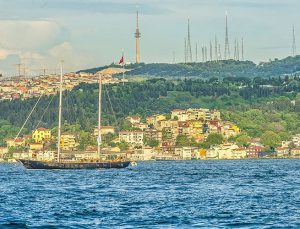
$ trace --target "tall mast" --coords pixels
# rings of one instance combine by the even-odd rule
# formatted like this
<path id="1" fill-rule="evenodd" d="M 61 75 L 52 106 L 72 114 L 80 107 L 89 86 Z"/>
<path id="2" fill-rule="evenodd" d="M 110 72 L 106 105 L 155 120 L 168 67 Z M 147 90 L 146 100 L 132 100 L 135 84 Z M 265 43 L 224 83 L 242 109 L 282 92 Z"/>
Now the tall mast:
<path id="1" fill-rule="evenodd" d="M 188 62 L 192 62 L 192 52 L 191 43 L 190 28 L 190 21 L 188 17 L 188 31 L 187 46 L 187 54 Z"/>
<path id="2" fill-rule="evenodd" d="M 225 49 L 224 58 L 225 60 L 230 59 L 230 53 L 229 42 L 228 27 L 228 14 L 226 11 L 225 27 Z"/>
<path id="3" fill-rule="evenodd" d="M 218 49 L 218 44 L 217 37 L 215 34 L 215 60 L 218 61 L 219 60 Z"/>
<path id="4" fill-rule="evenodd" d="M 101 145 L 101 108 L 102 92 L 102 76 L 100 72 L 99 75 L 99 91 L 98 108 L 98 136 L 97 143 L 98 141 L 98 146 L 97 150 L 99 159 L 100 159 L 101 153 L 100 147 Z"/>
<path id="5" fill-rule="evenodd" d="M 242 37 L 242 61 L 244 61 L 244 39 Z"/>
<path id="6" fill-rule="evenodd" d="M 292 55 L 293 57 L 296 56 L 296 46 L 295 33 L 295 29 L 293 25 L 293 38 L 292 51 Z"/>
<path id="7" fill-rule="evenodd" d="M 213 49 L 211 39 L 210 41 L 210 61 L 214 60 L 213 59 Z"/>
<path id="8" fill-rule="evenodd" d="M 58 146 L 57 150 L 58 154 L 58 162 L 60 162 L 61 146 L 61 128 L 62 112 L 62 92 L 63 76 L 63 62 L 64 62 L 62 59 L 61 64 L 61 69 L 60 80 L 59 97 L 59 112 L 58 129 Z"/>

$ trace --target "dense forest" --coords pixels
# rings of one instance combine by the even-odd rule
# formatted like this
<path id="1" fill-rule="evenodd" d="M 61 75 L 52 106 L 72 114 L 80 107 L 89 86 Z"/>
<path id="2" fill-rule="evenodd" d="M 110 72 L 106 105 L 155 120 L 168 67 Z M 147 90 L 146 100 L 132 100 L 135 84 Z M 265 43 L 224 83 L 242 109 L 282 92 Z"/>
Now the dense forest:
<path id="1" fill-rule="evenodd" d="M 158 79 L 152 79 L 145 81 L 114 85 L 105 85 L 103 89 L 103 98 L 102 105 L 104 125 L 110 124 L 123 129 L 123 118 L 129 115 L 138 115 L 145 117 L 157 113 L 168 113 L 175 108 L 203 107 L 220 109 L 222 111 L 223 119 L 233 121 L 237 124 L 252 137 L 260 136 L 263 132 L 268 130 L 291 134 L 300 132 L 300 99 L 299 95 L 300 89 L 300 77 L 287 77 L 265 78 L 257 77 L 253 79 L 242 77 L 237 78 L 229 77 L 223 79 L 213 78 L 206 80 L 179 79 L 175 80 Z M 97 123 L 98 84 L 82 84 L 70 91 L 65 91 L 63 98 L 63 119 L 65 124 L 76 124 L 86 131 L 91 131 Z M 22 125 L 37 99 L 31 99 L 23 101 L 18 100 L 0 102 L 0 127 L 0 138 L 11 136 L 17 132 L 17 127 Z M 57 122 L 58 99 L 56 94 L 54 97 L 42 97 L 35 111 L 25 127 L 29 131 L 38 126 L 49 127 L 55 127 Z"/>
<path id="2" fill-rule="evenodd" d="M 250 61 L 236 61 L 232 60 L 214 61 L 202 63 L 194 63 L 164 64 L 160 63 L 150 64 L 134 64 L 126 66 L 126 68 L 132 70 L 126 73 L 127 76 L 136 76 L 159 77 L 169 78 L 174 77 L 212 78 L 213 77 L 221 78 L 230 77 L 245 77 L 249 78 L 260 77 L 266 78 L 270 77 L 288 75 L 299 74 L 300 70 L 300 55 L 295 57 L 290 57 L 280 60 L 276 59 L 265 63 L 261 63 L 258 65 Z M 113 64 L 108 66 L 84 70 L 81 71 L 94 73 L 107 67 L 120 67 Z"/>

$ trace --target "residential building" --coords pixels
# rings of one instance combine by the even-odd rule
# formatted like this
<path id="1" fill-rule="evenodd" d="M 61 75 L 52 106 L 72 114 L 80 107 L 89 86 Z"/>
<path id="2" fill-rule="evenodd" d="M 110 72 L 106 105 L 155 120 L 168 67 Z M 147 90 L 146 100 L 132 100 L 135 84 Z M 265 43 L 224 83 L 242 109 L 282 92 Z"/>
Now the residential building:
<path id="1" fill-rule="evenodd" d="M 238 148 L 233 150 L 232 153 L 232 159 L 243 159 L 247 157 L 247 148 L 243 147 L 242 148 Z"/>
<path id="2" fill-rule="evenodd" d="M 8 148 L 15 147 L 25 147 L 26 144 L 25 139 L 26 138 L 19 137 L 15 139 L 14 138 L 10 138 L 6 139 L 5 140 L 6 143 Z"/>
<path id="3" fill-rule="evenodd" d="M 51 139 L 51 130 L 49 129 L 43 128 L 39 128 L 35 130 L 34 130 L 32 134 L 32 139 L 33 139 L 35 143 L 42 143 L 48 141 L 52 140 Z"/>
<path id="4" fill-rule="evenodd" d="M 61 146 L 62 150 L 71 151 L 72 151 L 76 150 L 79 145 L 80 144 L 76 142 L 76 138 L 75 135 L 67 133 L 61 135 Z"/>
<path id="5" fill-rule="evenodd" d="M 36 159 L 42 161 L 53 161 L 57 159 L 57 152 L 55 151 L 41 151 L 36 154 Z"/>
<path id="6" fill-rule="evenodd" d="M 119 142 L 124 141 L 131 144 L 131 145 L 136 146 L 141 146 L 143 145 L 143 141 L 144 135 L 143 131 L 139 131 L 133 130 L 135 131 L 121 131 L 119 134 Z"/>
<path id="7" fill-rule="evenodd" d="M 39 143 L 29 143 L 29 150 L 34 151 L 39 150 L 43 150 L 43 144 Z"/>
<path id="8" fill-rule="evenodd" d="M 141 122 L 141 118 L 137 116 L 130 116 L 125 119 L 128 121 L 133 125 L 133 124 L 137 124 Z"/>
<path id="9" fill-rule="evenodd" d="M 291 156 L 296 157 L 300 157 L 300 148 L 295 148 L 291 149 Z"/>
<path id="10" fill-rule="evenodd" d="M 280 147 L 276 148 L 277 157 L 283 158 L 291 156 L 290 155 L 290 151 L 289 147 Z"/>
<path id="11" fill-rule="evenodd" d="M 114 134 L 115 132 L 115 128 L 112 126 L 101 126 L 100 132 L 101 130 L 101 135 Z M 98 136 L 98 128 L 97 126 L 94 130 L 94 136 Z"/>
<path id="12" fill-rule="evenodd" d="M 294 136 L 293 135 L 292 140 L 293 143 L 296 147 L 300 147 L 300 134 L 298 134 Z"/>

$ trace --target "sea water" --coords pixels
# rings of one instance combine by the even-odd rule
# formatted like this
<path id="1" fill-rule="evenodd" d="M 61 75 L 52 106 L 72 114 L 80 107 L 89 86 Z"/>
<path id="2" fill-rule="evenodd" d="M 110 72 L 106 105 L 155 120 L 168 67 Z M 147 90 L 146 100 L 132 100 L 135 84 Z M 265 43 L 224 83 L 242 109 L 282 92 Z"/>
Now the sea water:
<path id="1" fill-rule="evenodd" d="M 139 162 L 138 166 L 117 170 L 60 170 L 56 171 L 46 170 L 26 170 L 19 164 L 0 164 L 0 228 L 193 228 L 205 227 L 226 228 L 259 228 L 300 227 L 300 160 L 238 160 L 234 161 L 183 161 Z"/>

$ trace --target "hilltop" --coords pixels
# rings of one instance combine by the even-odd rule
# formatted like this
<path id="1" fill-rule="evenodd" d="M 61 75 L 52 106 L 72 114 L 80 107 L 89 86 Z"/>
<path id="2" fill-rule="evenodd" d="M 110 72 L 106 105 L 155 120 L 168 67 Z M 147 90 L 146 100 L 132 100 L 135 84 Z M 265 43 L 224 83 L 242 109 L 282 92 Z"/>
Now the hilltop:
<path id="1" fill-rule="evenodd" d="M 157 77 L 171 78 L 174 77 L 209 78 L 242 77 L 253 78 L 258 77 L 262 77 L 266 78 L 278 76 L 298 74 L 300 71 L 300 55 L 295 57 L 290 57 L 280 60 L 276 59 L 272 61 L 258 64 L 258 65 L 250 61 L 242 61 L 226 60 L 215 62 L 216 61 L 201 63 L 192 63 L 166 64 L 168 63 L 135 64 L 127 65 L 126 68 L 131 70 L 125 74 L 127 76 L 134 76 Z M 113 65 L 106 66 L 83 70 L 79 71 L 82 72 L 94 73 L 109 67 L 120 67 L 117 65 L 111 64 Z"/>

